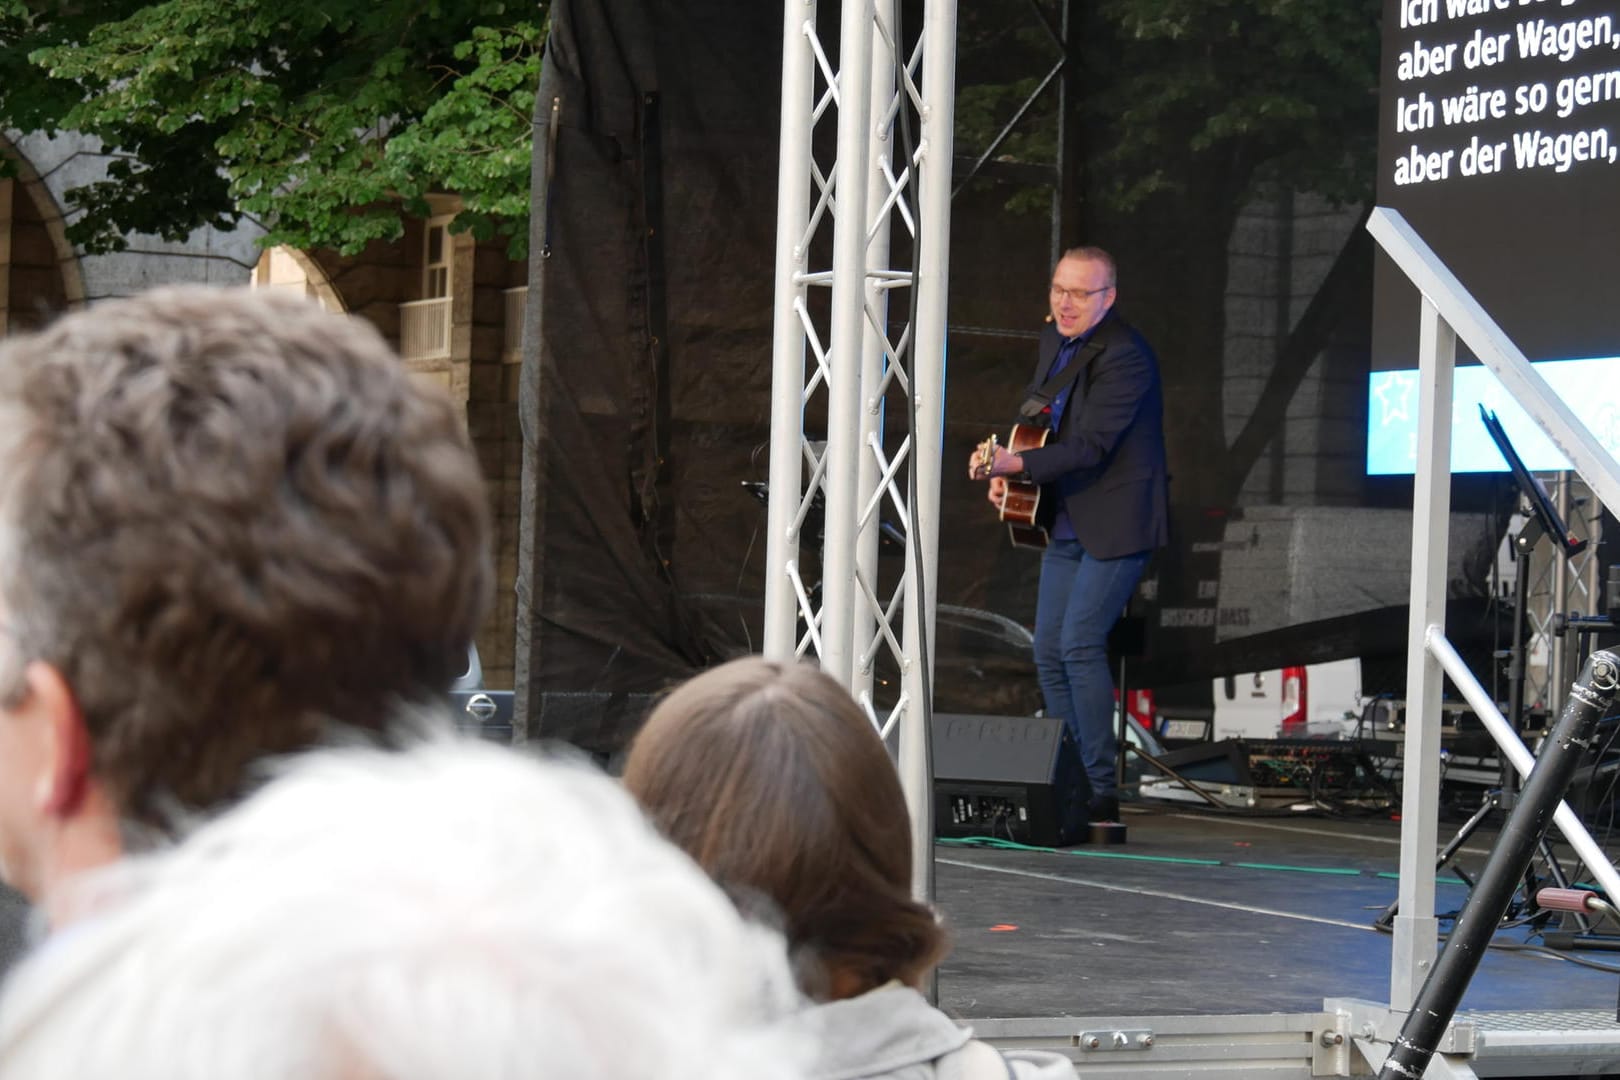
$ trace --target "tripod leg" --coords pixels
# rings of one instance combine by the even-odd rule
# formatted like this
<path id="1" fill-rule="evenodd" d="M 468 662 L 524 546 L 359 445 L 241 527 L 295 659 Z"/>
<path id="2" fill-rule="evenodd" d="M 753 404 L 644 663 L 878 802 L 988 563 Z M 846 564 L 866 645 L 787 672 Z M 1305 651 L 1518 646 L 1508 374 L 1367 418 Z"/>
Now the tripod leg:
<path id="1" fill-rule="evenodd" d="M 1480 807 L 1457 832 L 1441 851 L 1436 860 L 1436 871 L 1443 869 L 1469 839 L 1490 813 L 1500 805 L 1501 791 L 1493 790 L 1487 793 Z M 1374 927 L 1389 928 L 1398 910 L 1399 902 L 1397 897 L 1374 921 Z M 1470 889 L 1474 883 L 1468 874 L 1459 868 L 1453 870 Z"/>
<path id="2" fill-rule="evenodd" d="M 1441 851 L 1437 859 L 1436 870 L 1443 868 L 1456 854 L 1491 813 L 1501 806 L 1501 791 L 1494 790 L 1487 793 L 1480 806 Z"/>

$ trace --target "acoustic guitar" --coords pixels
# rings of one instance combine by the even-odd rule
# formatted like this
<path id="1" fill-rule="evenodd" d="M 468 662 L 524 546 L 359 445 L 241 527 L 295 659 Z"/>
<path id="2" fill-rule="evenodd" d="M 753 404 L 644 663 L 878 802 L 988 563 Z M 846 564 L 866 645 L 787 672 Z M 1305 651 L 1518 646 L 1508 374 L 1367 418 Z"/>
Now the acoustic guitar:
<path id="1" fill-rule="evenodd" d="M 1040 485 L 1007 478 L 1005 494 L 998 507 L 998 519 L 1007 523 L 1012 546 L 1042 549 L 1048 545 L 1049 538 L 1047 530 L 1037 523 L 1040 499 Z M 1006 446 L 1009 452 L 1017 454 L 1044 446 L 1050 435 L 1050 428 L 1018 423 L 1010 431 Z M 1000 440 L 993 434 L 978 446 L 979 465 L 987 474 L 993 463 Z"/>

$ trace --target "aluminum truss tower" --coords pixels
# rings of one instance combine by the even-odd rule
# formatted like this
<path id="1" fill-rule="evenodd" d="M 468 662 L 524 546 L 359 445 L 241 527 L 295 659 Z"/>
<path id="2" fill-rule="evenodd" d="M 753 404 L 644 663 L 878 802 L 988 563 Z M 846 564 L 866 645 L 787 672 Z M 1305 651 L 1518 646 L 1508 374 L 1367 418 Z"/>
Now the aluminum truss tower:
<path id="1" fill-rule="evenodd" d="M 1526 639 L 1527 667 L 1524 701 L 1527 707 L 1539 706 L 1556 719 L 1564 706 L 1565 694 L 1579 660 L 1576 633 L 1559 631 L 1557 625 L 1563 614 L 1601 615 L 1605 612 L 1599 546 L 1602 539 L 1601 503 L 1577 473 L 1565 471 L 1540 474 L 1559 512 L 1575 536 L 1589 542 L 1585 551 L 1571 559 L 1566 559 L 1556 544 L 1539 544 L 1532 554 L 1527 610 L 1530 631 Z"/>
<path id="2" fill-rule="evenodd" d="M 785 0 L 764 651 L 776 660 L 813 655 L 828 674 L 850 689 L 885 736 L 896 733 L 915 851 L 926 852 L 932 843 L 929 743 L 923 722 L 931 691 L 941 456 L 955 56 L 956 0 L 925 0 L 922 25 L 898 27 L 896 0 L 844 0 L 839 10 L 837 70 L 822 40 L 817 0 Z M 879 560 L 880 531 L 903 544 L 903 571 Z M 931 894 L 931 859 L 918 858 L 914 887 L 921 896 Z M 905 421 L 902 440 L 885 439 L 885 419 Z M 835 119 L 836 157 L 824 158 Z"/>

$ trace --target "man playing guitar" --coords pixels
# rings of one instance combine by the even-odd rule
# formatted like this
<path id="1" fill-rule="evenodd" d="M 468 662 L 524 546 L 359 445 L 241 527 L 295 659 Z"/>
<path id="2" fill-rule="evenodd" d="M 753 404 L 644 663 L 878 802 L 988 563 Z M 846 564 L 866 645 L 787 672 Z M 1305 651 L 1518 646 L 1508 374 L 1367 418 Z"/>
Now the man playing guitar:
<path id="1" fill-rule="evenodd" d="M 1147 341 L 1114 311 L 1116 273 L 1113 258 L 1100 248 L 1082 247 L 1066 251 L 1054 268 L 1049 295 L 1050 321 L 1041 334 L 1038 365 L 1020 412 L 1021 426 L 1044 427 L 1048 434 L 1036 443 L 1015 433 L 1011 449 L 992 437 L 970 456 L 969 477 L 989 480 L 987 498 L 1011 521 L 1017 483 L 1028 484 L 1040 493 L 1029 524 L 1044 527 L 1049 538 L 1043 554 L 1034 635 L 1035 663 L 1048 715 L 1062 717 L 1081 754 L 1090 788 L 1088 807 L 1092 822 L 1117 820 L 1115 704 L 1106 637 L 1123 610 L 1153 550 L 1167 542 L 1168 517 L 1162 393 L 1156 356 Z"/>

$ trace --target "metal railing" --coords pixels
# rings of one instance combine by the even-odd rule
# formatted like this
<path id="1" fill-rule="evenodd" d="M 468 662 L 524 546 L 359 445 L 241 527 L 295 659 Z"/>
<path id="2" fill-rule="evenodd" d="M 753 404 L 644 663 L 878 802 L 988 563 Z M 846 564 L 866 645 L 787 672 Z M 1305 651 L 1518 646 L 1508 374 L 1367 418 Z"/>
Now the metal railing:
<path id="1" fill-rule="evenodd" d="M 1445 638 L 1453 376 L 1457 340 L 1463 341 L 1543 430 L 1605 505 L 1620 508 L 1620 466 L 1545 382 L 1519 350 L 1397 211 L 1378 207 L 1370 217 L 1367 229 L 1421 293 L 1418 444 L 1415 470 L 1407 679 L 1407 729 L 1404 749 L 1399 904 L 1394 924 L 1390 1008 L 1410 1010 L 1438 954 L 1438 922 L 1434 913 L 1440 767 L 1441 692 L 1444 677 L 1449 675 L 1517 772 L 1527 775 L 1534 757 Z M 1567 804 L 1560 803 L 1553 821 L 1610 896 L 1620 895 L 1620 875 Z"/>
<path id="2" fill-rule="evenodd" d="M 400 303 L 400 353 L 404 360 L 419 360 L 450 357 L 451 301 L 449 297 Z"/>

